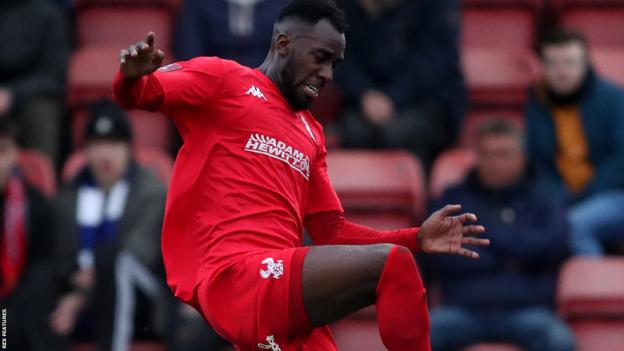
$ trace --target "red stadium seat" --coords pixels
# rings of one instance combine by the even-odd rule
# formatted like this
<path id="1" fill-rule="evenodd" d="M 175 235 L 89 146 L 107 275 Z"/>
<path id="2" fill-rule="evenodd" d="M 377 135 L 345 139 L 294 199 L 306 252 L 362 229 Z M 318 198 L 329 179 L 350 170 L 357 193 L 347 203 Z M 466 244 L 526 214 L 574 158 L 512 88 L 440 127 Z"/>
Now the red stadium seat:
<path id="1" fill-rule="evenodd" d="M 595 68 L 599 74 L 621 86 L 624 87 L 624 47 L 617 49 L 612 49 L 594 48 L 591 53 L 591 57 Z"/>
<path id="2" fill-rule="evenodd" d="M 432 167 L 430 178 L 430 199 L 438 199 L 446 189 L 461 182 L 475 164 L 475 156 L 471 149 L 457 148 L 442 153 L 435 161 Z"/>
<path id="3" fill-rule="evenodd" d="M 161 113 L 156 113 L 138 110 L 131 110 L 127 112 L 133 136 L 133 146 L 141 148 L 149 148 L 167 151 L 170 145 L 172 125 L 168 117 Z M 72 117 L 72 126 L 71 130 L 72 136 L 72 143 L 75 149 L 83 148 L 84 144 L 84 137 L 86 125 L 87 113 L 86 109 L 78 109 Z"/>
<path id="4" fill-rule="evenodd" d="M 172 175 L 173 161 L 170 156 L 160 150 L 143 148 L 134 148 L 134 156 L 138 163 L 154 172 L 157 177 L 166 184 L 168 185 Z M 86 163 L 84 151 L 80 150 L 74 152 L 68 157 L 62 170 L 62 174 L 61 178 L 64 183 L 70 182 L 84 167 Z"/>
<path id="5" fill-rule="evenodd" d="M 515 49 L 530 49 L 534 42 L 537 19 L 543 3 L 539 0 L 462 0 L 462 45 L 463 49 L 474 47 L 481 47 Z"/>
<path id="6" fill-rule="evenodd" d="M 589 318 L 619 318 L 624 319 L 624 258 L 579 258 L 569 259 L 564 265 L 559 276 L 557 296 L 558 311 L 561 316 L 568 319 Z"/>
<path id="7" fill-rule="evenodd" d="M 473 145 L 475 134 L 479 126 L 486 121 L 494 119 L 500 119 L 508 121 L 512 123 L 517 127 L 523 130 L 525 126 L 523 113 L 521 109 L 471 109 L 465 117 L 461 131 L 459 145 L 462 147 L 469 147 Z"/>
<path id="8" fill-rule="evenodd" d="M 575 258 L 568 261 L 564 266 L 560 274 L 557 298 L 559 313 L 566 318 L 581 318 L 613 317 L 624 318 L 624 258 Z"/>
<path id="9" fill-rule="evenodd" d="M 166 4 L 155 2 L 151 4 L 142 4 L 137 1 L 125 2 L 118 2 L 114 4 L 105 4 L 98 1 L 93 3 L 88 2 L 80 4 L 76 9 L 76 27 L 77 39 L 79 48 L 94 46 L 112 46 L 121 49 L 145 37 L 148 32 L 152 31 L 156 33 L 156 45 L 170 54 L 171 47 L 174 15 L 171 7 Z"/>
<path id="10" fill-rule="evenodd" d="M 326 157 L 332 182 L 348 214 L 364 213 L 368 214 L 372 212 L 383 213 L 392 213 L 404 216 L 411 222 L 424 218 L 425 213 L 425 200 L 424 173 L 420 162 L 409 153 L 401 151 L 374 152 L 370 151 L 342 151 L 334 150 Z"/>
<path id="11" fill-rule="evenodd" d="M 624 48 L 624 26 L 621 25 L 624 21 L 624 1 L 620 0 L 556 0 L 554 6 L 559 15 L 560 22 L 564 25 L 578 30 L 585 34 L 592 48 Z"/>
<path id="12" fill-rule="evenodd" d="M 525 102 L 527 89 L 537 76 L 537 62 L 533 54 L 527 50 L 488 48 L 466 48 L 463 54 L 462 64 L 469 90 L 470 101 L 475 106 L 519 107 Z"/>
<path id="13" fill-rule="evenodd" d="M 56 179 L 54 167 L 52 163 L 46 155 L 36 150 L 28 149 L 23 149 L 19 151 L 17 162 L 18 168 L 25 180 L 33 187 L 48 197 L 53 197 L 56 193 Z"/>
<path id="14" fill-rule="evenodd" d="M 577 351 L 607 351 L 624 350 L 624 320 L 584 320 L 573 322 L 571 326 L 576 338 L 577 346 Z"/>
<path id="15" fill-rule="evenodd" d="M 68 97 L 69 104 L 73 107 L 83 105 L 103 97 L 112 97 L 112 80 L 119 67 L 118 56 L 119 48 L 115 47 L 91 47 L 78 50 L 74 52 L 70 60 L 68 84 L 69 88 Z"/>

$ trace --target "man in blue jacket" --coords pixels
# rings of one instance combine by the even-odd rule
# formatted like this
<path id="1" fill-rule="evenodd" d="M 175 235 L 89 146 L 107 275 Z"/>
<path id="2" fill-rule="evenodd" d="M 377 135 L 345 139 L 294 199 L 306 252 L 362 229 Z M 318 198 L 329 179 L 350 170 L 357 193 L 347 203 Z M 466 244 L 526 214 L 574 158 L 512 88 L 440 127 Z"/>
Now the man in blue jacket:
<path id="1" fill-rule="evenodd" d="M 552 309 L 557 271 L 567 248 L 567 225 L 565 207 L 561 201 L 550 193 L 538 172 L 526 163 L 521 132 L 508 122 L 492 121 L 479 127 L 475 148 L 477 159 L 475 168 L 462 183 L 446 191 L 438 203 L 461 203 L 465 209 L 480 214 L 479 219 L 488 230 L 492 246 L 480 250 L 480 260 L 467 262 L 448 257 L 433 257 L 427 262 L 431 280 L 438 282 L 442 292 L 442 305 L 431 311 L 431 342 L 433 351 L 457 350 L 475 343 L 490 341 L 501 341 L 513 343 L 528 351 L 570 351 L 575 348 L 572 333 L 555 315 Z"/>
<path id="2" fill-rule="evenodd" d="M 586 41 L 580 34 L 566 29 L 558 29 L 545 36 L 540 47 L 540 52 L 544 75 L 542 80 L 533 91 L 526 108 L 529 156 L 546 171 L 553 186 L 570 202 L 571 247 L 574 254 L 595 256 L 604 254 L 604 247 L 624 241 L 624 216 L 621 211 L 624 206 L 624 91 L 594 74 L 589 61 Z"/>

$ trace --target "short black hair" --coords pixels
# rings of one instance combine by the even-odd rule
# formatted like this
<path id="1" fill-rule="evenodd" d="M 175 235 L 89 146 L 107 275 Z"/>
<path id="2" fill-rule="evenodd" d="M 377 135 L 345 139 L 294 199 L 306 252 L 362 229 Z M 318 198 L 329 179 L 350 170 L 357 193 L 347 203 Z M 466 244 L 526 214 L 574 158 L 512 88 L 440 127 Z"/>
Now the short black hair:
<path id="1" fill-rule="evenodd" d="M 584 35 L 576 30 L 564 27 L 557 27 L 545 33 L 542 37 L 539 44 L 538 50 L 538 54 L 543 57 L 543 51 L 546 46 L 555 45 L 563 45 L 568 44 L 574 42 L 580 42 L 585 49 L 587 46 L 587 41 Z"/>
<path id="2" fill-rule="evenodd" d="M 283 9 L 278 18 L 277 22 L 280 22 L 285 19 L 290 18 L 295 18 L 310 24 L 315 24 L 324 19 L 328 20 L 338 32 L 343 33 L 347 30 L 348 26 L 345 14 L 343 10 L 339 8 L 335 1 L 331 0 L 293 0 Z"/>

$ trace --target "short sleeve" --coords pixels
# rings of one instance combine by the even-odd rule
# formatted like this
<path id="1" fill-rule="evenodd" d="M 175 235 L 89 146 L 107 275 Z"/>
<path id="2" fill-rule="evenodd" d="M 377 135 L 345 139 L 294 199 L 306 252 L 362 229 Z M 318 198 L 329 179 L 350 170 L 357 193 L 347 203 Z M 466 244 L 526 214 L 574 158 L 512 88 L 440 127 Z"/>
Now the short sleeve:
<path id="1" fill-rule="evenodd" d="M 327 152 L 324 135 L 321 130 L 322 139 L 319 147 L 319 151 L 313 167 L 311 170 L 310 185 L 308 195 L 308 202 L 306 212 L 306 216 L 316 213 L 331 211 L 343 211 L 343 209 L 339 199 L 331 183 L 328 173 L 328 169 L 326 161 Z"/>
<path id="2" fill-rule="evenodd" d="M 199 57 L 188 61 L 178 62 L 167 65 L 160 68 L 154 72 L 154 76 L 158 81 L 162 87 L 164 96 L 160 109 L 165 112 L 179 108 L 192 107 L 209 104 L 213 99 L 218 90 L 226 70 L 224 66 L 223 60 L 216 57 Z"/>

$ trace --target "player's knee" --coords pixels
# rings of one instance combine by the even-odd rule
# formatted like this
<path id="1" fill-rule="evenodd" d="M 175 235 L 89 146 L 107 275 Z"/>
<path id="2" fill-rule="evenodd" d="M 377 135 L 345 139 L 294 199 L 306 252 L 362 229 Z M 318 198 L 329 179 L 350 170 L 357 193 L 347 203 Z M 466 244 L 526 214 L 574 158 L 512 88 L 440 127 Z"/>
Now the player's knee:
<path id="1" fill-rule="evenodd" d="M 387 255 L 384 268 L 384 274 L 388 275 L 392 275 L 392 279 L 416 281 L 422 288 L 422 283 L 419 271 L 412 252 L 407 248 L 403 246 L 392 245 Z"/>

